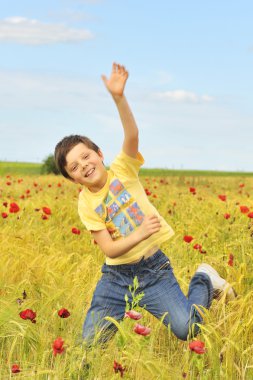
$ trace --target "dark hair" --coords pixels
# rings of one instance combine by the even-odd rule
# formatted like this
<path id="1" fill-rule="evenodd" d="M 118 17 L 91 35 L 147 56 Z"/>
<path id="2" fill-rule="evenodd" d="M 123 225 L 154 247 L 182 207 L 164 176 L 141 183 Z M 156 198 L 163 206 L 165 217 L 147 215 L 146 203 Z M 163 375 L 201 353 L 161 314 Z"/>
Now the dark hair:
<path id="1" fill-rule="evenodd" d="M 65 137 L 56 145 L 55 150 L 54 157 L 56 165 L 58 168 L 61 174 L 66 178 L 71 179 L 71 178 L 68 174 L 65 168 L 67 163 L 66 161 L 66 157 L 70 150 L 75 146 L 80 143 L 81 143 L 85 144 L 88 148 L 94 150 L 97 154 L 100 148 L 92 141 L 87 137 L 85 136 L 75 135 L 71 135 L 66 137 Z"/>

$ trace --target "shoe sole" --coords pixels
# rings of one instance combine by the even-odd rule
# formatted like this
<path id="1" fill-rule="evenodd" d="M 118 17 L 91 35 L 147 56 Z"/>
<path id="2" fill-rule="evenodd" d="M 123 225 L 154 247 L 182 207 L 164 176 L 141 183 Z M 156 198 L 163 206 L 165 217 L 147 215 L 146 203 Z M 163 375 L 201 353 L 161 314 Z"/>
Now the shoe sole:
<path id="1" fill-rule="evenodd" d="M 223 297 L 224 293 L 225 295 L 225 301 L 228 302 L 236 298 L 237 296 L 237 294 L 234 289 L 226 280 L 222 278 L 216 270 L 208 264 L 202 264 L 198 267 L 197 272 L 204 273 L 208 274 L 208 272 L 220 278 L 220 279 L 225 281 L 224 287 L 222 290 L 216 289 L 214 291 L 213 298 L 219 300 Z M 201 267 L 206 269 L 206 271 L 201 271 Z M 199 270 L 200 268 L 200 272 Z"/>

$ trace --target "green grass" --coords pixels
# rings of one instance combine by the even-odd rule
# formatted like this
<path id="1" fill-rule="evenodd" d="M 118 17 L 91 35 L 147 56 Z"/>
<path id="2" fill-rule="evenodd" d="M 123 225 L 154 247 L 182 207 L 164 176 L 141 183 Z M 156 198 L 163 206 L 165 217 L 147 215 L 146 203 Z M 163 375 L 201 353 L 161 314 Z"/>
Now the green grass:
<path id="1" fill-rule="evenodd" d="M 191 170 L 163 169 L 156 168 L 152 169 L 141 169 L 140 171 L 140 175 L 145 176 L 156 176 L 162 177 L 171 176 L 187 176 L 185 177 L 194 176 L 205 176 L 203 177 L 218 176 L 231 177 L 236 176 L 251 177 L 253 176 L 253 172 L 232 172 L 218 171 L 196 170 Z"/>
<path id="2" fill-rule="evenodd" d="M 40 173 L 42 164 L 38 163 L 15 162 L 14 162 L 0 162 L 0 175 L 18 174 L 23 175 L 27 174 L 28 175 L 39 175 Z"/>
<path id="3" fill-rule="evenodd" d="M 209 176 L 218 176 L 231 177 L 235 176 L 248 177 L 253 177 L 253 172 L 228 172 L 222 171 L 188 170 L 166 169 L 155 168 L 151 169 L 146 168 L 140 170 L 140 176 L 153 176 L 157 177 L 176 176 Z M 14 162 L 0 162 L 0 175 L 16 174 L 23 175 L 41 175 L 41 170 L 42 164 L 38 163 Z"/>

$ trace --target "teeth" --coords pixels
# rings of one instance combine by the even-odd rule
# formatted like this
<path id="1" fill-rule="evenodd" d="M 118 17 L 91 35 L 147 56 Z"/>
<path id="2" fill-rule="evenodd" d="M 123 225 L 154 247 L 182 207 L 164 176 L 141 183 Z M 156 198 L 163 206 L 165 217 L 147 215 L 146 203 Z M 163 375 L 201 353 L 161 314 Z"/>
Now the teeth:
<path id="1" fill-rule="evenodd" d="M 94 168 L 92 169 L 91 170 L 87 172 L 85 176 L 87 177 L 91 174 L 92 174 L 95 169 Z"/>

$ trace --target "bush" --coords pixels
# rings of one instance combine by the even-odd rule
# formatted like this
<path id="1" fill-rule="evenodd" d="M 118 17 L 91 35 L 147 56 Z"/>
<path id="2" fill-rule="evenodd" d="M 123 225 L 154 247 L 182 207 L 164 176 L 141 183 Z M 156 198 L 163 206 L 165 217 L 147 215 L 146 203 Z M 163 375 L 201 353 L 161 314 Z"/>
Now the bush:
<path id="1" fill-rule="evenodd" d="M 57 175 L 60 174 L 60 173 L 57 167 L 54 159 L 54 155 L 53 154 L 50 154 L 43 160 L 43 164 L 41 169 L 41 173 L 44 174 L 48 174 L 52 173 Z"/>

